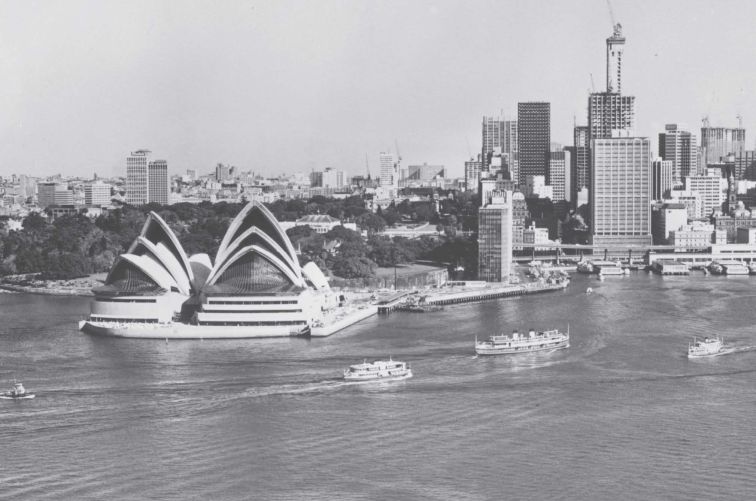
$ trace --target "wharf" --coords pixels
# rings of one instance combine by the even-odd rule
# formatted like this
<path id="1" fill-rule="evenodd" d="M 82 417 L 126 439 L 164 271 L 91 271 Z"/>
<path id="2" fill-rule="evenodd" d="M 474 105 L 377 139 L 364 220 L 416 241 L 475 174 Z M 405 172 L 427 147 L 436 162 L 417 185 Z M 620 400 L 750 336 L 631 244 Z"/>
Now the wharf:
<path id="1" fill-rule="evenodd" d="M 446 305 L 480 301 L 484 300 L 519 296 L 531 294 L 564 290 L 570 281 L 565 281 L 555 284 L 532 283 L 463 291 L 455 291 L 432 294 L 425 297 L 425 304 L 434 305 Z"/>
<path id="2" fill-rule="evenodd" d="M 373 305 L 367 305 L 333 319 L 327 319 L 327 323 L 320 326 L 312 327 L 310 333 L 310 337 L 327 337 L 334 333 L 376 314 L 379 309 Z"/>
<path id="3" fill-rule="evenodd" d="M 401 306 L 403 306 L 407 297 L 415 293 L 415 291 L 400 291 L 381 297 L 376 304 L 378 313 L 388 313 Z"/>

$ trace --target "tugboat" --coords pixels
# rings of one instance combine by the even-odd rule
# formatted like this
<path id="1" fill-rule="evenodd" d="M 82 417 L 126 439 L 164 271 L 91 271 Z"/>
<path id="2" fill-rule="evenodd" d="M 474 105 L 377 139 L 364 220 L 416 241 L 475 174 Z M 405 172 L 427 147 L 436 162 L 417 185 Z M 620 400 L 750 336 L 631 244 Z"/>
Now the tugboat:
<path id="1" fill-rule="evenodd" d="M 16 400 L 21 399 L 31 399 L 35 398 L 35 394 L 27 392 L 21 382 L 17 382 L 14 378 L 13 388 L 9 391 L 0 394 L 0 398 L 7 399 L 12 399 Z"/>
<path id="2" fill-rule="evenodd" d="M 724 343 L 722 337 L 715 337 L 713 338 L 705 337 L 703 341 L 700 341 L 695 338 L 688 348 L 688 358 L 696 358 L 716 355 L 721 353 Z"/>
<path id="3" fill-rule="evenodd" d="M 372 363 L 363 362 L 362 364 L 353 365 L 344 371 L 344 379 L 348 381 L 358 381 L 397 380 L 410 378 L 413 375 L 410 367 L 406 362 L 394 361 L 391 358 L 387 361 L 376 361 Z"/>
<path id="4" fill-rule="evenodd" d="M 559 332 L 557 329 L 536 333 L 532 328 L 527 335 L 521 335 L 515 330 L 511 336 L 502 334 L 490 336 L 487 341 L 478 342 L 476 337 L 475 344 L 475 350 L 478 355 L 488 355 L 511 354 L 525 353 L 566 348 L 569 348 L 569 325 L 566 333 Z"/>

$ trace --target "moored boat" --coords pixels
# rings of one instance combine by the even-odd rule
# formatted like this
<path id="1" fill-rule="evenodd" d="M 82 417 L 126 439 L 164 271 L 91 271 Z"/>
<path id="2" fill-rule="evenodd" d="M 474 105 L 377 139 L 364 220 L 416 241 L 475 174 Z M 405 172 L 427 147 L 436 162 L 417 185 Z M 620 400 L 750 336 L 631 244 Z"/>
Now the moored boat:
<path id="1" fill-rule="evenodd" d="M 9 391 L 0 394 L 0 397 L 6 399 L 31 399 L 35 398 L 35 394 L 27 392 L 22 383 L 14 380 L 13 384 L 13 388 Z"/>
<path id="2" fill-rule="evenodd" d="M 365 362 L 351 366 L 344 371 L 344 379 L 348 381 L 359 381 L 396 380 L 409 378 L 413 376 L 409 363 L 398 361 L 393 361 L 390 357 L 389 361 L 379 360 L 371 363 Z"/>
<path id="3" fill-rule="evenodd" d="M 694 338 L 693 342 L 689 344 L 688 351 L 688 357 L 693 358 L 718 355 L 721 352 L 724 345 L 723 339 L 720 337 L 706 337 L 702 340 Z"/>
<path id="4" fill-rule="evenodd" d="M 511 354 L 525 353 L 550 350 L 560 349 L 569 347 L 569 326 L 566 334 L 555 329 L 541 332 L 537 332 L 531 329 L 527 335 L 521 334 L 516 331 L 509 335 L 502 334 L 490 336 L 488 340 L 479 342 L 476 337 L 475 344 L 475 350 L 478 355 L 488 355 Z"/>

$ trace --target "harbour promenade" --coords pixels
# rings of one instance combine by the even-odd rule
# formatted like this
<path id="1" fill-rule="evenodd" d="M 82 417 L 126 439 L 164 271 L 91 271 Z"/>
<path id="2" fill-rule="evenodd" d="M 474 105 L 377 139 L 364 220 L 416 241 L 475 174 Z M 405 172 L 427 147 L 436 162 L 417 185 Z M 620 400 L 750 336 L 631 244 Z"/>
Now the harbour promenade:
<path id="1" fill-rule="evenodd" d="M 539 293 L 560 291 L 565 289 L 569 283 L 569 279 L 556 283 L 544 283 L 536 282 L 523 284 L 503 285 L 498 285 L 490 284 L 483 288 L 472 289 L 450 287 L 448 291 L 435 292 L 425 296 L 425 303 L 431 305 L 446 305 L 473 302 L 494 299 L 520 296 Z"/>

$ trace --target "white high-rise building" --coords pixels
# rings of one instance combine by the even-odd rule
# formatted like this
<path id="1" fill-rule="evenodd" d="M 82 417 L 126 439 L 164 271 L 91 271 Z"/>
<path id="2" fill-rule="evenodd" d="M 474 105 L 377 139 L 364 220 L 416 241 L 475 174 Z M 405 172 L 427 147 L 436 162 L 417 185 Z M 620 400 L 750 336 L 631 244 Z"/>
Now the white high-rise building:
<path id="1" fill-rule="evenodd" d="M 398 185 L 398 161 L 396 161 L 394 155 L 388 152 L 382 152 L 379 154 L 380 182 L 380 186 L 383 187 L 396 189 Z"/>
<path id="2" fill-rule="evenodd" d="M 684 178 L 685 193 L 697 193 L 701 201 L 701 210 L 704 217 L 710 217 L 715 210 L 721 210 L 722 205 L 726 198 L 722 188 L 723 183 L 721 177 L 717 176 L 689 176 Z"/>
<path id="3" fill-rule="evenodd" d="M 151 153 L 149 150 L 138 150 L 131 153 L 126 162 L 127 171 L 126 180 L 126 203 L 133 205 L 143 205 L 148 203 L 149 192 L 148 189 L 148 169 L 149 157 Z"/>
<path id="4" fill-rule="evenodd" d="M 647 138 L 629 137 L 619 137 L 607 139 L 595 139 L 592 144 L 592 172 L 590 196 L 591 216 L 591 243 L 595 245 L 605 244 L 642 245 L 651 244 L 651 229 L 650 225 L 651 209 L 650 203 L 651 191 L 651 159 L 650 142 Z"/>

